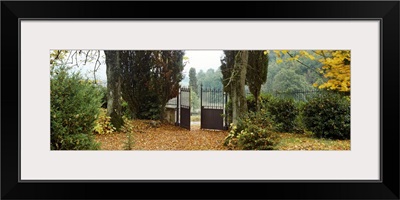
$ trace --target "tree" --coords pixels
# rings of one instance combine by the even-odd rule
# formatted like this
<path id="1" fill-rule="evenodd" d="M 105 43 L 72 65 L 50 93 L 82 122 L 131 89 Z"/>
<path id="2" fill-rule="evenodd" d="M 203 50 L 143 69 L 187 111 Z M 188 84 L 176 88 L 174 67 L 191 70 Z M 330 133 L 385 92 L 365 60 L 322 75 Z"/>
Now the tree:
<path id="1" fill-rule="evenodd" d="M 258 99 L 259 101 L 260 92 L 262 84 L 266 82 L 267 81 L 268 65 L 268 55 L 267 51 L 263 51 L 257 50 L 259 51 L 249 51 L 248 62 L 246 77 L 246 84 L 249 88 L 249 90 L 253 95 L 255 99 L 255 101 L 256 109 L 259 110 Z"/>
<path id="2" fill-rule="evenodd" d="M 128 103 L 128 107 L 130 111 L 131 117 L 133 119 L 138 118 L 140 119 L 145 118 L 151 118 L 151 113 L 146 113 L 151 110 L 154 103 L 157 107 L 159 104 L 154 96 L 155 96 L 150 90 L 151 74 L 151 70 L 152 51 L 120 51 L 123 65 L 122 66 L 120 75 L 122 80 L 122 87 L 121 85 L 123 99 Z"/>
<path id="3" fill-rule="evenodd" d="M 315 73 L 320 75 L 323 79 L 323 83 L 314 82 L 314 86 L 321 89 L 325 89 L 337 91 L 346 94 L 350 94 L 350 64 L 351 60 L 350 55 L 350 50 L 324 50 L 302 51 L 294 51 L 283 50 L 279 51 L 274 51 L 279 58 L 275 61 L 280 64 L 284 60 L 280 58 L 283 55 L 288 55 L 290 60 L 293 60 L 310 69 L 313 69 L 313 67 L 305 63 L 303 59 L 316 60 L 322 64 L 322 66 L 314 71 Z"/>
<path id="4" fill-rule="evenodd" d="M 106 62 L 107 70 L 106 68 L 107 80 L 107 115 L 111 117 L 111 122 L 118 131 L 122 126 L 124 122 L 122 118 L 121 93 L 121 85 L 122 83 L 120 74 L 121 72 L 122 65 L 120 57 L 120 51 L 106 50 L 104 51 L 106 58 Z"/>
<path id="5" fill-rule="evenodd" d="M 326 82 L 319 85 L 319 88 L 323 89 L 324 88 L 331 90 L 335 90 L 340 92 L 349 93 L 351 88 L 350 79 L 350 62 L 351 64 L 350 51 L 348 50 L 338 50 L 334 51 L 315 51 L 324 57 L 319 61 L 324 64 L 323 65 L 320 71 L 324 76 L 324 77 L 328 79 Z M 317 82 L 314 86 L 318 86 Z"/>
<path id="6" fill-rule="evenodd" d="M 223 76 L 224 90 L 228 91 L 230 99 L 232 103 L 232 120 L 233 124 L 237 124 L 238 120 L 243 114 L 247 113 L 247 105 L 245 93 L 245 85 L 249 51 L 245 50 L 241 51 L 224 51 L 226 56 L 222 62 L 221 69 Z"/>
<path id="7" fill-rule="evenodd" d="M 191 90 L 190 95 L 190 104 L 191 112 L 198 110 L 200 106 L 200 100 L 197 94 L 191 89 L 190 92 Z"/>
<path id="8" fill-rule="evenodd" d="M 274 83 L 272 87 L 273 91 L 286 92 L 296 91 L 301 90 L 308 90 L 312 89 L 312 86 L 306 82 L 305 77 L 298 74 L 293 70 L 291 69 L 286 69 L 284 68 L 278 72 L 274 78 Z"/>
<path id="9" fill-rule="evenodd" d="M 179 82 L 183 79 L 182 72 L 184 68 L 184 64 L 183 59 L 184 55 L 184 51 L 171 50 L 167 51 L 155 51 L 155 64 L 152 69 L 152 88 L 156 93 L 161 104 L 160 107 L 161 115 L 162 117 L 164 112 L 166 103 L 171 99 L 175 97 L 179 94 L 179 89 L 180 87 Z"/>
<path id="10" fill-rule="evenodd" d="M 235 55 L 236 55 L 238 51 L 231 51 L 225 50 L 224 53 L 225 55 L 226 56 L 221 59 L 221 65 L 220 67 L 223 78 L 222 81 L 224 87 L 224 91 L 230 95 L 231 91 L 231 85 L 228 85 L 229 82 L 233 71 L 233 68 L 235 60 Z M 197 76 L 200 77 L 200 76 L 201 75 Z"/>
<path id="11" fill-rule="evenodd" d="M 189 73 L 189 87 L 191 87 L 192 91 L 196 93 L 197 95 L 198 89 L 196 73 L 196 69 L 194 68 L 190 68 Z"/>
<path id="12" fill-rule="evenodd" d="M 122 88 L 122 95 L 125 101 L 127 101 L 129 107 L 134 118 L 149 119 L 158 119 L 162 118 L 164 109 L 167 102 L 172 98 L 177 96 L 179 91 L 179 83 L 182 79 L 182 71 L 184 66 L 183 59 L 184 51 L 121 51 L 122 55 L 122 67 L 121 76 L 123 81 Z"/>

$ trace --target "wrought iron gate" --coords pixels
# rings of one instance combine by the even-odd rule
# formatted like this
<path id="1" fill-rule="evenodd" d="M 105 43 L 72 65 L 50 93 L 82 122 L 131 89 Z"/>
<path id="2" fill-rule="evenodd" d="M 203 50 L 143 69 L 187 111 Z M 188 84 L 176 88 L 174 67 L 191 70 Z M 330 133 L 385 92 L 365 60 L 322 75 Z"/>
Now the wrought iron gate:
<path id="1" fill-rule="evenodd" d="M 208 88 L 204 89 L 201 84 L 200 95 L 201 117 L 201 129 L 211 129 L 226 130 L 227 124 L 224 115 L 226 116 L 225 109 L 227 98 L 226 94 L 224 93 L 222 89 L 212 89 Z"/>
<path id="2" fill-rule="evenodd" d="M 189 130 L 190 130 L 190 120 L 191 122 L 190 115 L 191 117 L 190 110 L 190 88 L 182 87 L 180 90 L 180 99 L 179 97 L 180 103 L 180 122 L 180 126 Z"/>

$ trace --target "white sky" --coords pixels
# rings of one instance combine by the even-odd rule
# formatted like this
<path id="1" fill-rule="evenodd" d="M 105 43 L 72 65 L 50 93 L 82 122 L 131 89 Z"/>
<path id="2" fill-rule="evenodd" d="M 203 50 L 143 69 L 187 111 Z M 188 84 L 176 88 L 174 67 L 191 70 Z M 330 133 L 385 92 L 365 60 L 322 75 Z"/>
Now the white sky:
<path id="1" fill-rule="evenodd" d="M 195 68 L 197 73 L 201 70 L 206 71 L 211 68 L 215 70 L 219 68 L 221 64 L 220 59 L 224 55 L 222 50 L 185 50 L 185 56 L 189 58 L 189 60 L 183 71 L 183 75 L 187 76 L 191 67 Z M 100 58 L 101 65 L 96 74 L 97 79 L 102 81 L 106 81 L 106 67 L 104 57 Z M 90 63 L 91 64 L 87 63 L 87 65 L 81 65 L 80 68 L 83 74 L 86 74 L 89 78 L 93 78 L 93 68 L 94 64 Z M 104 54 L 102 51 L 102 56 Z"/>
<path id="2" fill-rule="evenodd" d="M 205 73 L 209 68 L 213 68 L 215 70 L 219 68 L 221 64 L 220 60 L 223 55 L 224 55 L 222 50 L 189 50 L 185 51 L 185 56 L 189 58 L 189 63 L 185 66 L 184 71 L 183 69 L 184 74 L 188 73 L 191 67 L 195 68 L 197 73 L 202 69 Z"/>

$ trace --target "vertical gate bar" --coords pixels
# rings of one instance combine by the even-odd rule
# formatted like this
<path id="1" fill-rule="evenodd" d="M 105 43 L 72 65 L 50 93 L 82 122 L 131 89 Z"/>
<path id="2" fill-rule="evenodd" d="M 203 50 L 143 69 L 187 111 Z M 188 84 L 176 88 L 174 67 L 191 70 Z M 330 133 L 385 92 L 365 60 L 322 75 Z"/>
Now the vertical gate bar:
<path id="1" fill-rule="evenodd" d="M 182 108 L 181 110 L 182 104 L 182 95 L 181 97 L 182 93 L 182 87 L 179 92 L 179 115 L 178 115 L 179 117 L 178 122 L 180 127 L 181 123 L 181 112 Z"/>
<path id="2" fill-rule="evenodd" d="M 189 125 L 189 130 L 191 130 L 191 91 L 190 87 L 188 87 L 189 101 L 189 106 L 188 104 L 189 108 L 189 124 L 188 127 Z"/>
<path id="3" fill-rule="evenodd" d="M 202 84 L 201 82 L 200 93 L 200 120 L 201 118 L 200 123 L 200 129 L 202 129 L 203 116 L 203 112 L 202 101 L 203 100 L 202 97 L 203 87 L 202 89 Z"/>
<path id="4" fill-rule="evenodd" d="M 212 90 L 211 96 L 212 94 L 212 109 L 214 109 L 215 103 L 215 96 L 214 87 Z"/>
<path id="5" fill-rule="evenodd" d="M 178 120 L 179 110 L 179 95 L 180 91 L 178 90 L 177 100 L 176 105 L 177 103 L 176 108 L 176 120 L 175 125 L 177 126 L 180 124 L 178 122 L 179 118 Z"/>
<path id="6" fill-rule="evenodd" d="M 215 109 L 215 96 L 216 92 L 215 94 L 215 88 L 213 88 L 213 109 Z"/>
<path id="7" fill-rule="evenodd" d="M 214 89 L 211 89 L 211 109 L 215 108 L 214 107 Z"/>

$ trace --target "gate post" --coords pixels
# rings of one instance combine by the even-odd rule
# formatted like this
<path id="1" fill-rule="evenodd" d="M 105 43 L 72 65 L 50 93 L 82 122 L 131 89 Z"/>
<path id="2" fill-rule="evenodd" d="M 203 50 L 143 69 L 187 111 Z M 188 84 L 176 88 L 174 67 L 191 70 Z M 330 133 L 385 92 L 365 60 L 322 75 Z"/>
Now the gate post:
<path id="1" fill-rule="evenodd" d="M 175 115 L 176 119 L 175 125 L 178 126 L 179 126 L 179 106 L 180 108 L 179 102 L 180 90 L 179 88 L 178 92 L 176 106 L 176 117 Z"/>

